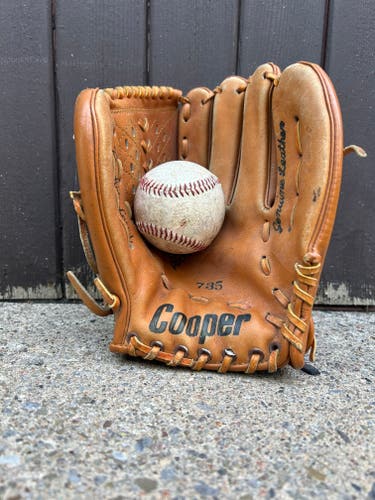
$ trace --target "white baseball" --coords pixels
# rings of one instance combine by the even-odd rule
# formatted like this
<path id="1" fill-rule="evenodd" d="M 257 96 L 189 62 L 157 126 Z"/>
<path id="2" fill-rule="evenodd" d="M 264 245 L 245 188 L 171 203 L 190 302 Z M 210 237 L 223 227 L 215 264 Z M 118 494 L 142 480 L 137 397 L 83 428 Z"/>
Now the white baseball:
<path id="1" fill-rule="evenodd" d="M 156 247 L 169 253 L 182 254 L 188 254 L 205 249 L 213 240 L 220 230 L 224 220 L 225 212 L 225 205 L 224 194 L 219 179 L 207 169 L 195 163 L 184 161 L 170 161 L 157 166 L 148 172 L 141 178 L 135 195 L 134 208 L 136 226 L 143 236 Z"/>

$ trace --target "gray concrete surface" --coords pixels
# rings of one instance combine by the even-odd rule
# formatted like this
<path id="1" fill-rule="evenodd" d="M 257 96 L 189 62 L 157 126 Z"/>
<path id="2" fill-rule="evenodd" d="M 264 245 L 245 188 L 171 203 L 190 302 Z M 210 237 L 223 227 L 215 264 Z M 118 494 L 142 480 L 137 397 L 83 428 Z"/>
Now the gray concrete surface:
<path id="1" fill-rule="evenodd" d="M 185 369 L 172 369 L 161 365 L 110 353 L 107 348 L 111 336 L 112 320 L 93 317 L 81 304 L 59 304 L 1 303 L 0 308 L 0 499 L 152 498 L 159 499 L 223 498 L 248 500 L 254 498 L 344 498 L 375 498 L 374 415 L 374 357 L 375 313 L 315 312 L 318 346 L 316 366 L 321 370 L 320 376 L 311 376 L 287 368 L 274 375 L 221 375 L 209 372 L 195 373 Z"/>

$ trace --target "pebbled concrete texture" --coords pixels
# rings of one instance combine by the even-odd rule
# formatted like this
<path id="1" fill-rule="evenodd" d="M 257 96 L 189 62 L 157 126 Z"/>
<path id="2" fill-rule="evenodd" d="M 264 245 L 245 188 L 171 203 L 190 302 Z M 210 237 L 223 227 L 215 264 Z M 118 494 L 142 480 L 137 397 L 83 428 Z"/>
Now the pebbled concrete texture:
<path id="1" fill-rule="evenodd" d="M 374 407 L 374 359 L 375 313 L 343 312 L 314 312 L 318 345 L 316 366 L 322 373 L 314 377 L 287 367 L 276 374 L 258 374 L 254 376 L 205 372 L 197 373 L 110 353 L 107 347 L 111 337 L 112 318 L 95 318 L 80 304 L 0 303 L 0 499 L 121 499 L 136 498 L 175 499 L 224 498 L 244 500 L 262 498 L 331 498 L 336 499 L 375 498 Z"/>

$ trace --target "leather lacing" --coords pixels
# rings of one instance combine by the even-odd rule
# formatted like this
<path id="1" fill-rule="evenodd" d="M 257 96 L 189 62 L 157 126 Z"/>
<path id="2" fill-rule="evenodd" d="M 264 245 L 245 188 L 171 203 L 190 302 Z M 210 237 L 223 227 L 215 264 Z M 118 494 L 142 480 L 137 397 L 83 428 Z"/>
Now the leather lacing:
<path id="1" fill-rule="evenodd" d="M 150 360 L 157 360 L 165 362 L 169 366 L 176 366 L 180 365 L 188 367 L 195 371 L 202 371 L 212 358 L 211 352 L 205 348 L 198 349 L 197 354 L 195 358 L 190 358 L 188 348 L 183 345 L 177 345 L 173 353 L 165 352 L 163 343 L 159 341 L 153 341 L 148 345 L 143 343 L 138 337 L 136 333 L 129 333 L 126 339 L 127 344 L 127 353 L 132 356 L 141 356 L 145 359 Z M 257 370 L 260 363 L 264 361 L 265 355 L 261 349 L 255 348 L 249 352 L 248 364 L 244 370 L 245 374 L 253 374 Z M 225 373 L 230 370 L 233 363 L 237 358 L 236 354 L 230 347 L 223 350 L 221 362 L 217 370 L 218 373 Z M 274 342 L 270 344 L 269 350 L 268 371 L 271 373 L 277 371 L 277 362 L 280 349 L 280 343 Z"/>
<path id="2" fill-rule="evenodd" d="M 253 349 L 249 354 L 249 362 L 246 370 L 245 371 L 246 374 L 251 374 L 255 373 L 258 367 L 258 364 L 263 360 L 264 356 L 263 352 L 262 351 L 257 349 Z"/>
<path id="3" fill-rule="evenodd" d="M 120 86 L 113 88 L 107 88 L 103 90 L 113 99 L 135 98 L 168 99 L 180 99 L 182 92 L 179 90 L 171 87 L 161 86 Z"/>
<path id="4" fill-rule="evenodd" d="M 197 360 L 192 360 L 190 367 L 195 371 L 201 371 L 207 363 L 211 358 L 212 357 L 211 353 L 208 349 L 202 348 L 201 347 L 198 351 L 198 356 Z"/>
<path id="5" fill-rule="evenodd" d="M 270 222 L 266 220 L 263 225 L 262 230 L 262 238 L 263 242 L 267 242 L 269 240 L 270 236 Z"/>
<path id="6" fill-rule="evenodd" d="M 186 96 L 180 96 L 179 99 L 180 103 L 183 104 L 181 111 L 182 120 L 186 123 L 188 122 L 191 116 L 191 100 Z M 181 140 L 180 151 L 180 159 L 185 160 L 189 155 L 189 142 L 188 137 L 184 136 Z M 201 105 L 204 106 L 210 101 L 215 98 L 216 95 L 223 92 L 223 89 L 220 85 L 215 87 L 212 91 L 210 90 L 208 91 L 209 93 L 207 97 L 201 100 Z M 243 85 L 239 86 L 236 90 L 238 94 L 244 93 L 246 89 L 249 82 L 250 81 L 246 80 Z"/>
<path id="7" fill-rule="evenodd" d="M 269 71 L 268 71 L 264 73 L 263 76 L 266 79 L 268 79 L 272 81 L 274 86 L 278 86 L 280 77 L 280 75 L 274 73 Z"/>
<path id="8" fill-rule="evenodd" d="M 277 288 L 273 288 L 272 291 L 272 293 L 277 301 L 281 304 L 282 307 L 287 308 L 290 301 L 289 299 L 281 290 Z"/>
<path id="9" fill-rule="evenodd" d="M 98 276 L 94 279 L 94 284 L 97 289 L 103 298 L 104 304 L 98 304 L 72 271 L 68 271 L 67 276 L 77 294 L 86 306 L 95 314 L 99 316 L 107 316 L 117 310 L 120 305 L 120 301 L 119 297 L 111 293 L 102 281 Z M 77 217 L 80 238 L 86 259 L 90 267 L 94 274 L 98 275 L 98 269 L 93 249 L 91 243 L 88 229 L 81 199 L 81 193 L 76 191 L 71 191 L 70 194 Z"/>
<path id="10" fill-rule="evenodd" d="M 219 86 L 216 86 L 210 93 L 206 98 L 201 100 L 201 104 L 204 105 L 208 103 L 211 100 L 218 94 L 222 93 L 223 89 Z"/>
<path id="11" fill-rule="evenodd" d="M 320 272 L 321 262 L 317 263 L 304 265 L 297 263 L 295 265 L 295 270 L 298 278 L 293 283 L 293 293 L 295 300 L 301 301 L 311 309 L 314 302 L 314 295 L 309 292 L 317 286 L 318 280 L 315 276 Z M 287 319 L 283 324 L 281 328 L 281 333 L 286 340 L 300 352 L 302 353 L 304 349 L 304 345 L 303 338 L 307 331 L 311 326 L 310 321 L 308 325 L 295 311 L 295 304 L 289 302 L 287 309 Z M 312 336 L 312 349 L 310 353 L 310 359 L 314 361 L 315 342 L 314 333 L 310 332 Z M 301 285 L 305 285 L 307 290 L 303 289 Z"/>
<path id="12" fill-rule="evenodd" d="M 299 156 L 299 160 L 296 172 L 295 181 L 295 193 L 296 197 L 291 212 L 289 226 L 288 230 L 291 231 L 293 228 L 297 204 L 299 200 L 300 188 L 300 180 L 301 172 L 303 164 L 303 155 L 301 135 L 301 127 L 299 118 L 296 115 L 295 119 L 296 125 L 296 143 L 297 151 Z"/>
<path id="13" fill-rule="evenodd" d="M 144 355 L 144 359 L 151 360 L 155 359 L 163 348 L 163 344 L 162 343 L 158 341 L 155 341 L 150 344 L 151 348 L 149 352 L 145 357 Z"/>
<path id="14" fill-rule="evenodd" d="M 175 352 L 173 358 L 168 362 L 168 366 L 178 366 L 188 353 L 188 348 L 182 345 L 178 345 L 175 350 Z"/>
<path id="15" fill-rule="evenodd" d="M 265 274 L 263 275 L 269 276 L 271 273 L 271 266 L 269 258 L 267 256 L 263 256 L 261 259 L 260 263 L 262 271 Z"/>
<path id="16" fill-rule="evenodd" d="M 217 95 L 223 92 L 223 88 L 219 85 L 212 90 L 206 98 L 201 100 L 201 105 L 205 105 Z M 183 106 L 182 111 L 182 117 L 186 123 L 190 117 L 190 106 Z M 191 105 L 191 100 L 186 96 L 179 96 L 179 100 L 182 104 L 186 104 Z M 239 95 L 240 94 L 246 91 L 247 85 L 249 82 L 247 79 L 244 85 L 237 88 L 236 91 Z"/>

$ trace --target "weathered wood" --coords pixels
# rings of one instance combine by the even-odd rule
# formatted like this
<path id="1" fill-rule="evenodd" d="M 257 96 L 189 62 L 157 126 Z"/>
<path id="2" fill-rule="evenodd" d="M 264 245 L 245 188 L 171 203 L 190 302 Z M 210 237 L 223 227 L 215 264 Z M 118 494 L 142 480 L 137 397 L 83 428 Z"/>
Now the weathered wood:
<path id="1" fill-rule="evenodd" d="M 81 90 L 88 87 L 106 87 L 127 84 L 143 84 L 146 80 L 146 2 L 142 0 L 93 0 L 82 2 L 70 0 L 56 2 L 56 68 L 58 99 L 59 103 L 58 116 L 59 155 L 61 176 L 61 210 L 63 217 L 64 271 L 71 269 L 76 271 L 84 281 L 92 278 L 85 263 L 79 240 L 75 215 L 69 197 L 69 190 L 78 188 L 76 173 L 75 154 L 73 138 L 73 115 L 75 99 Z M 72 291 L 69 285 L 66 292 L 68 297 L 72 296 Z"/>
<path id="2" fill-rule="evenodd" d="M 0 299 L 60 298 L 58 251 L 56 244 L 58 240 L 55 205 L 56 183 L 56 161 L 54 135 L 54 98 L 51 41 L 51 16 L 49 0 L 37 0 L 27 2 L 15 1 L 1 1 L 0 12 L 0 107 L 1 111 L 0 144 L 1 153 L 0 186 L 1 213 L 0 218 Z"/>
<path id="3" fill-rule="evenodd" d="M 271 61 L 283 68 L 292 63 L 302 60 L 320 63 L 324 38 L 325 0 L 310 0 L 306 1 L 284 0 L 242 0 L 241 5 L 239 54 L 239 74 L 246 76 L 252 73 L 257 66 L 266 62 Z"/>
<path id="4" fill-rule="evenodd" d="M 355 143 L 363 147 L 368 153 L 368 159 L 361 159 L 352 154 L 344 159 L 342 192 L 331 247 L 328 254 L 320 294 L 320 302 L 327 304 L 375 305 L 375 269 L 373 264 L 375 256 L 375 186 L 374 163 L 375 149 L 373 128 L 375 103 L 374 71 L 375 17 L 374 3 L 370 0 L 362 1 L 354 4 L 349 0 L 341 0 L 331 4 L 327 49 L 326 68 L 333 81 L 341 104 L 344 126 L 345 144 Z"/>
<path id="5" fill-rule="evenodd" d="M 216 87 L 225 77 L 236 72 L 238 26 L 238 2 L 231 0 L 215 0 L 208 2 L 204 0 L 191 0 L 184 2 L 177 0 L 153 0 L 151 4 L 150 17 L 150 83 L 157 85 L 166 84 L 180 88 L 185 91 L 196 86 Z"/>
<path id="6" fill-rule="evenodd" d="M 0 219 L 1 248 L 0 257 L 0 299 L 58 298 L 62 296 L 61 283 L 63 270 L 74 269 L 85 281 L 89 274 L 80 245 L 75 217 L 68 194 L 69 190 L 77 188 L 73 130 L 74 101 L 80 90 L 90 86 L 111 86 L 121 84 L 169 84 L 186 90 L 197 85 L 213 87 L 230 74 L 237 73 L 247 77 L 259 64 L 271 60 L 283 68 L 301 58 L 324 64 L 337 90 L 343 113 L 346 144 L 358 143 L 368 151 L 368 160 L 362 160 L 352 155 L 345 159 L 342 193 L 331 246 L 329 250 L 317 302 L 330 305 L 375 305 L 375 272 L 372 262 L 375 252 L 374 220 L 375 216 L 375 177 L 371 172 L 375 151 L 372 128 L 375 95 L 374 80 L 375 13 L 372 0 L 362 0 L 354 6 L 351 0 L 310 0 L 298 2 L 293 0 L 114 0 L 53 0 L 35 0 L 31 2 L 4 0 L 0 7 L 0 62 L 1 110 L 0 145 L 2 153 L 0 172 L 0 198 L 3 204 Z M 68 285 L 65 296 L 74 296 Z"/>

